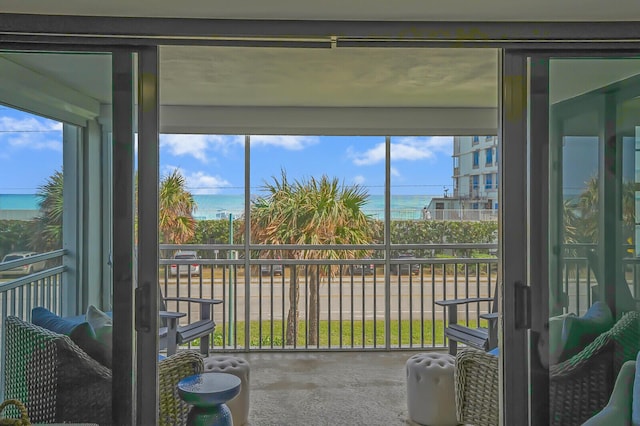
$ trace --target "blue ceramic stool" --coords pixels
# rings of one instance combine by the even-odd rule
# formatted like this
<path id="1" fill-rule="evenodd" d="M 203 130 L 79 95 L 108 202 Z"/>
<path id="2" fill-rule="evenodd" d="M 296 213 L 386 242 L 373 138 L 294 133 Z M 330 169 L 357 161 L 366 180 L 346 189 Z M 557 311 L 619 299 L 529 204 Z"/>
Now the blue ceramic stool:
<path id="1" fill-rule="evenodd" d="M 231 413 L 225 402 L 229 401 L 239 394 L 241 386 L 241 382 L 239 378 L 231 374 L 223 373 L 204 373 L 190 376 L 181 380 L 178 384 L 178 391 L 181 398 L 187 403 L 193 406 L 188 416 L 187 423 L 190 426 L 233 426 Z"/>

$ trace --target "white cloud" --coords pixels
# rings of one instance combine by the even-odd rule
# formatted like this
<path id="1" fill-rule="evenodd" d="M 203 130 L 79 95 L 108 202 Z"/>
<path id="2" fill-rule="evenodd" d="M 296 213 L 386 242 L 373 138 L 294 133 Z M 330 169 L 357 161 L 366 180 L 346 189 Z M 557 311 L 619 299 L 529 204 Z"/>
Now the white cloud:
<path id="1" fill-rule="evenodd" d="M 169 165 L 165 165 L 162 169 L 162 175 L 165 176 L 171 174 L 175 169 L 185 177 L 187 189 L 193 194 L 216 194 L 220 192 L 222 188 L 231 186 L 231 183 L 222 177 L 209 175 L 201 171 L 189 172 L 177 166 Z"/>
<path id="2" fill-rule="evenodd" d="M 160 148 L 167 150 L 172 156 L 190 156 L 204 163 L 209 163 L 212 158 L 211 154 L 215 152 L 226 154 L 231 147 L 244 145 L 244 136 L 240 135 L 226 136 L 228 135 L 202 135 L 180 134 L 163 134 L 160 138 Z M 251 142 L 252 146 L 271 146 L 283 148 L 289 150 L 301 150 L 310 145 L 318 143 L 318 137 L 300 136 L 268 135 L 256 135 L 251 137 Z"/>
<path id="3" fill-rule="evenodd" d="M 364 176 L 360 175 L 358 175 L 353 178 L 353 183 L 356 184 L 360 185 L 364 184 L 366 180 Z"/>
<path id="4" fill-rule="evenodd" d="M 168 135 L 163 135 L 160 139 L 160 149 L 165 148 L 174 156 L 190 155 L 199 160 L 205 163 L 208 161 L 206 154 L 206 151 L 208 146 L 207 135 L 186 135 L 170 134 Z"/>
<path id="5" fill-rule="evenodd" d="M 206 175 L 204 172 L 199 171 L 192 173 L 186 175 L 187 185 L 190 190 L 193 194 L 215 194 L 220 192 L 223 187 L 231 186 L 231 183 L 225 179 L 219 176 Z"/>
<path id="6" fill-rule="evenodd" d="M 351 149 L 348 151 L 348 155 L 352 158 L 355 165 L 370 165 L 385 161 L 385 143 L 380 143 L 373 147 L 373 148 L 361 153 L 356 152 Z"/>
<path id="7" fill-rule="evenodd" d="M 429 159 L 434 159 L 437 153 L 452 154 L 452 137 L 447 137 L 435 136 L 433 137 L 407 137 L 393 138 L 391 145 L 391 155 L 392 161 L 411 161 Z M 384 161 L 385 157 L 385 144 L 381 143 L 368 150 L 363 152 L 356 152 L 352 149 L 347 152 L 352 159 L 355 165 L 370 165 L 379 163 Z"/>
<path id="8" fill-rule="evenodd" d="M 47 150 L 51 150 L 59 152 L 62 152 L 63 144 L 61 134 L 59 139 L 55 139 L 48 135 L 40 133 L 21 133 L 6 138 L 6 142 L 12 147 L 20 149 Z"/>
<path id="9" fill-rule="evenodd" d="M 39 119 L 35 117 L 27 117 L 18 119 L 6 116 L 2 116 L 0 119 L 0 130 L 5 131 L 29 131 L 33 132 L 36 131 L 40 132 L 57 131 L 62 131 L 62 123 L 46 119 Z"/>
<path id="10" fill-rule="evenodd" d="M 253 135 L 251 138 L 251 146 L 258 146 L 262 145 L 267 146 L 274 146 L 283 148 L 289 150 L 301 150 L 308 146 L 318 143 L 318 137 L 306 136 L 297 136 L 275 135 Z"/>
<path id="11" fill-rule="evenodd" d="M 396 177 L 402 176 L 398 169 L 394 167 L 390 167 L 390 175 Z"/>
<path id="12" fill-rule="evenodd" d="M 19 149 L 50 150 L 62 152 L 62 123 L 56 122 L 46 119 L 39 119 L 35 117 L 27 117 L 18 119 L 11 117 L 4 116 L 0 118 L 0 141 L 4 141 L 11 147 Z"/>
<path id="13" fill-rule="evenodd" d="M 244 135 L 206 135 L 206 139 L 210 147 L 215 150 L 221 152 L 225 153 L 230 147 L 237 145 L 244 146 Z"/>
<path id="14" fill-rule="evenodd" d="M 210 159 L 210 151 L 215 151 L 224 153 L 232 146 L 244 143 L 244 136 L 210 135 L 178 134 L 162 134 L 160 138 L 160 148 L 168 150 L 171 155 L 178 156 L 191 156 L 204 163 L 208 163 Z"/>

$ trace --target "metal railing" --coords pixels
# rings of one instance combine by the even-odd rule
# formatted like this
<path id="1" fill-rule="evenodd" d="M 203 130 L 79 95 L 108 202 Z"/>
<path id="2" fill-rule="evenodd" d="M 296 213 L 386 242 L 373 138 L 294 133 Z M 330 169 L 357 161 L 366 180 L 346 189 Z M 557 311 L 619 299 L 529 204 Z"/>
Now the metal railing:
<path id="1" fill-rule="evenodd" d="M 555 299 L 562 308 L 563 313 L 571 312 L 579 315 L 584 314 L 593 303 L 594 294 L 592 294 L 592 290 L 598 283 L 587 254 L 589 250 L 596 249 L 598 245 L 589 243 L 563 244 L 563 256 L 560 260 L 561 267 L 556 281 L 561 283 L 550 296 Z M 627 255 L 621 261 L 623 269 L 624 278 L 629 286 L 630 293 L 637 298 L 640 293 L 640 258 L 630 253 L 635 249 L 633 245 L 623 245 L 623 249 L 628 251 Z"/>
<path id="2" fill-rule="evenodd" d="M 167 297 L 219 298 L 223 304 L 215 306 L 213 315 L 217 325 L 212 342 L 214 350 L 359 350 L 425 348 L 444 348 L 446 344 L 443 334 L 446 323 L 444 310 L 434 302 L 444 299 L 493 296 L 497 279 L 497 258 L 491 255 L 498 246 L 494 244 L 410 244 L 391 246 L 391 259 L 384 259 L 384 245 L 356 246 L 284 246 L 250 245 L 251 258 L 247 260 L 241 245 L 161 245 L 161 252 L 165 254 L 159 261 L 161 292 Z M 490 310 L 490 303 L 470 304 L 459 316 L 460 321 L 469 325 L 480 323 L 480 314 Z M 170 302 L 168 309 L 186 313 L 183 323 L 198 320 L 198 307 Z M 340 250 L 368 250 L 372 257 L 357 259 L 338 259 Z M 178 260 L 167 258 L 178 249 L 198 252 L 200 258 L 193 260 Z M 183 275 L 172 275 L 171 265 L 199 264 L 197 274 L 183 266 Z M 425 257 L 416 258 L 398 257 L 397 253 L 409 251 Z"/>
<path id="3" fill-rule="evenodd" d="M 373 350 L 445 348 L 443 333 L 446 323 L 445 311 L 434 301 L 448 299 L 493 296 L 498 276 L 497 244 L 418 244 L 390 245 L 389 257 L 385 258 L 386 245 L 348 246 L 296 246 L 250 245 L 247 252 L 244 245 L 161 245 L 162 257 L 159 261 L 159 283 L 162 294 L 167 297 L 219 298 L 224 302 L 214 307 L 214 319 L 218 325 L 210 344 L 213 350 Z M 0 323 L 10 314 L 28 321 L 33 307 L 42 306 L 58 314 L 61 312 L 64 249 L 24 259 L 0 264 Z M 592 303 L 591 288 L 597 283 L 584 252 L 591 245 L 572 245 L 565 248 L 560 280 L 565 312 L 583 313 Z M 483 325 L 479 315 L 492 309 L 489 302 L 468 305 L 457 317 L 468 325 Z M 9 269 L 42 261 L 54 266 L 26 276 L 1 277 Z M 186 313 L 185 323 L 199 319 L 199 304 L 169 302 L 167 309 Z M 628 281 L 635 284 L 631 291 L 638 295 L 639 259 L 631 257 L 624 260 Z M 198 274 L 171 275 L 171 264 L 198 264 Z M 176 260 L 170 258 L 177 249 L 198 251 L 200 258 L 192 260 Z M 343 250 L 369 252 L 369 258 L 342 259 L 334 253 Z M 415 258 L 398 256 L 409 251 L 415 254 Z"/>
<path id="4" fill-rule="evenodd" d="M 37 306 L 42 306 L 57 314 L 61 313 L 60 301 L 62 300 L 61 288 L 62 276 L 66 268 L 63 264 L 62 260 L 67 251 L 63 249 L 54 251 L 4 263 L 0 263 L 0 322 L 10 315 L 26 320 L 30 320 L 31 310 Z M 38 264 L 42 262 L 46 262 L 45 268 L 39 271 L 24 275 L 19 275 L 10 270 L 18 267 Z"/>
<path id="5" fill-rule="evenodd" d="M 0 264 L 0 348 L 5 348 L 5 331 L 4 322 L 7 316 L 15 316 L 30 322 L 32 309 L 39 306 L 44 307 L 57 314 L 61 314 L 62 286 L 62 275 L 66 268 L 63 264 L 62 260 L 67 251 L 63 249 Z M 20 277 L 10 270 L 19 267 L 38 264 L 40 262 L 46 262 L 44 269 Z M 4 389 L 4 373 L 0 378 L 0 397 Z M 4 372 L 4 356 L 0 353 L 0 371 Z"/>
<path id="6" fill-rule="evenodd" d="M 473 209 L 467 208 L 463 209 L 459 208 L 457 209 L 436 209 L 432 211 L 431 216 L 432 220 L 462 221 L 497 221 L 498 215 L 497 210 L 489 209 Z"/>

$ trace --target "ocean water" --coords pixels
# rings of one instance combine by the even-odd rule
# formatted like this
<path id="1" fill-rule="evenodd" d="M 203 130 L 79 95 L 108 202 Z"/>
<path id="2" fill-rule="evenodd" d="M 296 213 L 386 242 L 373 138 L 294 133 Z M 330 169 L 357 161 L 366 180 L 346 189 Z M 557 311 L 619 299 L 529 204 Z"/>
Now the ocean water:
<path id="1" fill-rule="evenodd" d="M 39 210 L 39 201 L 38 197 L 34 194 L 0 194 L 0 210 Z"/>
<path id="2" fill-rule="evenodd" d="M 236 217 L 243 214 L 244 210 L 244 199 L 242 195 L 194 195 L 197 206 L 194 216 L 198 219 L 217 219 L 228 218 L 231 213 Z M 391 219 L 420 219 L 422 216 L 422 211 L 423 207 L 429 204 L 431 197 L 420 195 L 392 195 L 391 200 Z M 369 195 L 369 201 L 363 209 L 365 213 L 380 219 L 384 217 L 384 195 Z"/>
<path id="3" fill-rule="evenodd" d="M 244 197 L 240 195 L 193 195 L 197 206 L 194 216 L 197 220 L 212 219 L 221 219 L 228 218 L 230 213 L 236 218 L 244 213 Z M 391 195 L 391 219 L 399 220 L 404 219 L 420 219 L 422 215 L 422 208 L 430 203 L 431 197 L 423 195 Z M 38 210 L 38 197 L 34 194 L 0 194 L 0 210 Z M 370 195 L 369 200 L 363 209 L 365 213 L 379 219 L 384 219 L 384 195 Z"/>

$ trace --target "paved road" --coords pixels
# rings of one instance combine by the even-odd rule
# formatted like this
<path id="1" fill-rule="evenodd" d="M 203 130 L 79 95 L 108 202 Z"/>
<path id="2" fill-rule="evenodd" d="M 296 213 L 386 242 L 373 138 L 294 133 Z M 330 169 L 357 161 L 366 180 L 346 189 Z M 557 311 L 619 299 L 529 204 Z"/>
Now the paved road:
<path id="1" fill-rule="evenodd" d="M 330 285 L 325 278 L 320 286 L 320 320 L 338 320 L 342 312 L 342 319 L 349 320 L 353 316 L 354 320 L 371 319 L 384 319 L 385 309 L 385 283 L 383 277 L 365 277 L 343 278 L 342 282 L 333 279 Z M 444 309 L 432 303 L 437 300 L 467 297 L 465 282 L 459 279 L 457 286 L 451 276 L 444 280 L 437 275 L 432 283 L 430 276 L 421 281 L 419 276 L 393 276 L 390 285 L 390 319 L 420 319 L 422 313 L 425 319 L 442 319 Z M 289 277 L 275 276 L 273 282 L 267 277 L 260 283 L 257 277 L 252 280 L 249 290 L 251 319 L 256 321 L 260 318 L 279 320 L 286 316 L 289 305 Z M 173 279 L 168 282 L 167 296 L 218 298 L 226 301 L 225 312 L 229 310 L 229 285 L 220 279 L 216 279 L 212 287 L 210 279 L 202 279 L 202 287 L 198 278 L 192 281 L 190 293 L 189 286 L 183 276 L 178 287 Z M 235 302 L 233 307 L 239 318 L 244 317 L 246 292 L 243 282 L 232 288 Z M 486 291 L 489 286 L 486 280 L 470 284 L 468 297 L 488 297 L 494 290 Z M 308 305 L 308 284 L 301 280 L 299 302 L 301 317 L 306 313 L 304 307 Z M 215 314 L 217 319 L 222 320 L 222 309 L 216 305 Z M 477 305 L 469 305 L 469 314 L 475 314 Z M 486 302 L 480 308 L 483 313 L 488 308 Z M 477 293 L 476 283 L 480 285 L 481 291 Z M 179 310 L 184 311 L 187 305 L 182 305 Z"/>

